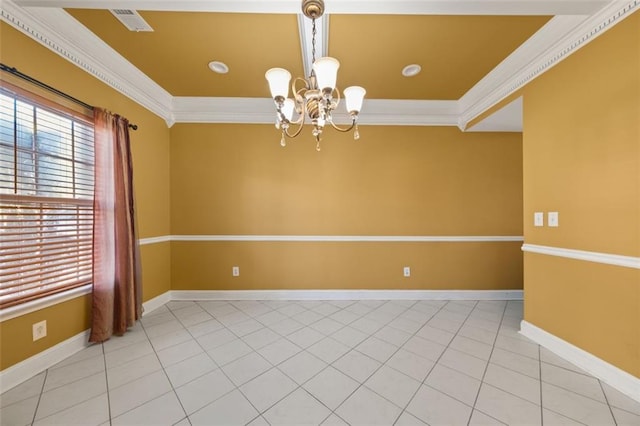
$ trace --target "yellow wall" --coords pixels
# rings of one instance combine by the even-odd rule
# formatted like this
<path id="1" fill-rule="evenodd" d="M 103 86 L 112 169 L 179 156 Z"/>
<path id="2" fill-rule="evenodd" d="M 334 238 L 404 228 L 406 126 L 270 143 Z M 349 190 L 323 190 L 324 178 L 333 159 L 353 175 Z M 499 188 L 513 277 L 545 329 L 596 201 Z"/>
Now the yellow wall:
<path id="1" fill-rule="evenodd" d="M 525 89 L 523 153 L 524 163 L 524 225 L 525 243 L 640 257 L 640 13 L 636 13 L 577 52 L 536 80 Z M 524 259 L 525 319 L 551 333 L 640 378 L 640 270 L 526 253 Z M 536 228 L 532 227 L 534 211 L 559 211 L 559 226 L 555 228 Z"/>
<path id="2" fill-rule="evenodd" d="M 309 134 L 290 141 L 286 149 L 279 146 L 279 132 L 271 125 L 213 125 L 177 124 L 171 128 L 171 222 L 173 235 L 433 235 L 471 236 L 522 235 L 521 133 L 461 133 L 457 128 L 368 126 L 361 129 L 361 139 L 353 142 L 352 135 L 328 131 L 319 154 Z M 283 288 L 291 289 L 382 288 L 437 289 L 521 289 L 521 255 L 518 243 L 476 243 L 232 242 L 172 242 L 172 289 L 250 289 Z M 402 266 L 412 266 L 412 276 L 408 279 L 402 277 Z M 240 277 L 231 278 L 231 268 L 234 264 L 241 267 Z"/>
<path id="3" fill-rule="evenodd" d="M 123 115 L 139 126 L 138 130 L 131 133 L 139 227 L 139 234 L 141 238 L 170 234 L 169 206 L 169 131 L 163 120 L 42 46 L 6 24 L 0 21 L 0 49 L 2 62 L 90 104 L 103 107 Z M 0 323 L 0 369 L 4 369 L 16 363 L 71 337 L 88 328 L 90 308 L 89 297 L 85 296 L 17 318 Z M 168 269 L 170 250 L 169 243 L 141 247 L 143 267 L 143 298 L 146 300 L 170 290 L 170 274 Z M 31 342 L 31 325 L 41 320 L 47 320 L 48 337 L 36 342 Z"/>

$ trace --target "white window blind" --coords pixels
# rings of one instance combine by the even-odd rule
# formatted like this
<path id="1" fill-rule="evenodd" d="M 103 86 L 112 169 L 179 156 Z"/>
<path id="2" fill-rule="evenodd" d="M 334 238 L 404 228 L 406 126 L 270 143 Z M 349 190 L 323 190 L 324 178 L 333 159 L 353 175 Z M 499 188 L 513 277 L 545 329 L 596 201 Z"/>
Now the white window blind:
<path id="1" fill-rule="evenodd" d="M 94 144 L 93 126 L 91 119 L 70 113 L 52 103 L 4 88 L 0 88 L 0 309 L 90 283 L 92 274 L 92 255 Z"/>

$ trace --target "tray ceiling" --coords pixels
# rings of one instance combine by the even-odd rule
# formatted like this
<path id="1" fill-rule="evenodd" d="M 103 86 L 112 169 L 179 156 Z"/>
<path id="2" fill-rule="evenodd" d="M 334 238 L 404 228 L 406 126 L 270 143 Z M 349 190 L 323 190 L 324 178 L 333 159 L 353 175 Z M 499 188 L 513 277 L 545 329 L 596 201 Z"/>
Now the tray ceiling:
<path id="1" fill-rule="evenodd" d="M 368 91 L 360 120 L 361 124 L 422 125 L 456 125 L 463 130 L 469 122 L 640 8 L 639 0 L 369 0 L 326 0 L 326 12 L 318 24 L 318 56 L 331 55 L 342 61 L 337 80 L 340 88 L 355 84 L 364 86 Z M 289 69 L 294 77 L 308 74 L 311 46 L 310 21 L 300 15 L 300 0 L 255 1 L 251 0 L 3 0 L 1 19 L 73 62 L 117 90 L 164 118 L 169 126 L 176 122 L 245 123 L 273 123 L 273 106 L 263 72 L 275 65 Z M 123 8 L 136 11 L 152 26 L 154 32 L 130 32 L 108 10 Z M 215 74 L 206 67 L 211 60 L 223 61 L 231 68 L 228 74 Z M 411 63 L 422 65 L 422 73 L 412 78 L 401 77 L 402 67 Z M 517 130 L 513 123 L 492 124 L 487 130 Z M 512 110 L 506 117 L 519 116 Z"/>
<path id="2" fill-rule="evenodd" d="M 456 100 L 549 20 L 549 16 L 444 16 L 422 15 L 346 15 L 330 15 L 328 29 L 328 54 L 341 61 L 337 83 L 343 88 L 353 84 L 367 88 L 367 97 L 377 99 L 417 99 Z M 268 86 L 263 74 L 271 67 L 287 68 L 294 77 L 304 75 L 297 16 L 290 14 L 274 14 L 138 11 L 155 31 L 151 32 L 133 32 L 124 27 L 109 11 L 69 9 L 70 14 L 173 96 L 244 97 L 269 97 Z M 206 65 L 213 60 L 224 61 L 230 68 L 229 74 L 219 75 L 210 71 Z M 402 67 L 415 63 L 420 64 L 424 72 L 410 79 L 401 75 Z"/>

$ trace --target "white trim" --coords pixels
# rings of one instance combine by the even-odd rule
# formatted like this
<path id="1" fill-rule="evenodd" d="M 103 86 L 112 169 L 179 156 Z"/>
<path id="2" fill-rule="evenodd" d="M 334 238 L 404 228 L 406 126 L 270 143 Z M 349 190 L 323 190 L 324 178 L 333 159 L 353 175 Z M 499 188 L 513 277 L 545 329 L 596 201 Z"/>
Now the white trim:
<path id="1" fill-rule="evenodd" d="M 1 19 L 88 73 L 170 123 L 172 119 L 171 106 L 171 95 L 102 40 L 77 21 L 63 9 L 47 8 L 21 8 L 10 0 L 3 0 L 1 4 Z"/>
<path id="2" fill-rule="evenodd" d="M 156 309 L 160 308 L 162 306 L 172 300 L 171 297 L 171 290 L 157 296 L 143 303 L 143 316 L 148 314 Z"/>
<path id="3" fill-rule="evenodd" d="M 522 132 L 523 128 L 523 97 L 521 96 L 501 108 L 470 128 L 466 129 L 467 132 Z"/>
<path id="4" fill-rule="evenodd" d="M 459 100 L 461 112 L 458 126 L 464 130 L 469 122 L 500 101 L 521 88 L 611 28 L 640 8 L 640 0 L 613 0 L 591 16 L 556 16 L 474 86 Z"/>
<path id="5" fill-rule="evenodd" d="M 155 237 L 145 238 L 139 240 L 139 245 L 146 245 L 174 241 L 184 241 L 243 242 L 520 242 L 524 241 L 524 237 L 520 236 L 344 236 L 336 235 L 332 236 L 320 235 L 167 235 Z"/>
<path id="6" fill-rule="evenodd" d="M 175 122 L 182 123 L 237 123 L 270 124 L 275 123 L 276 113 L 273 99 L 267 98 L 218 97 L 173 97 L 172 102 L 172 109 Z"/>
<path id="7" fill-rule="evenodd" d="M 297 300 L 523 300 L 523 290 L 201 290 L 172 290 L 171 295 L 171 300 Z"/>
<path id="8" fill-rule="evenodd" d="M 539 15 L 584 14 L 591 13 L 606 4 L 606 0 L 489 0 L 418 0 L 371 1 L 353 0 L 326 0 L 326 13 L 353 14 L 430 14 L 453 15 Z M 121 8 L 162 11 L 221 12 L 248 13 L 280 13 L 295 14 L 300 13 L 300 0 L 261 1 L 251 0 L 202 0 L 178 1 L 154 0 L 17 0 L 16 3 L 25 6 L 110 9 Z"/>
<path id="9" fill-rule="evenodd" d="M 40 298 L 3 309 L 0 309 L 0 322 L 8 320 L 58 304 L 79 297 L 92 293 L 92 284 L 88 284 L 81 287 L 75 288 L 48 296 Z"/>
<path id="10" fill-rule="evenodd" d="M 236 241 L 259 242 L 519 242 L 523 241 L 523 237 L 519 236 L 347 236 L 299 235 L 170 235 L 171 241 Z"/>
<path id="11" fill-rule="evenodd" d="M 90 330 L 86 330 L 14 365 L 4 370 L 0 371 L 0 394 L 12 388 L 80 351 L 90 346 L 89 340 Z M 166 292 L 158 296 L 143 303 L 143 316 L 162 306 L 171 300 L 171 292 Z"/>
<path id="12" fill-rule="evenodd" d="M 599 358 L 548 332 L 522 319 L 520 333 L 559 356 L 563 358 L 613 387 L 636 401 L 640 402 L 640 379 Z"/>
<path id="13" fill-rule="evenodd" d="M 612 254 L 579 250 L 554 247 L 530 244 L 523 244 L 522 251 L 532 253 L 547 255 L 585 261 L 618 266 L 636 269 L 640 269 L 640 257 L 636 257 Z"/>
<path id="14" fill-rule="evenodd" d="M 471 120 L 609 29 L 640 7 L 640 0 L 611 1 L 597 0 L 552 1 L 526 0 L 469 0 L 463 1 L 437 0 L 400 0 L 392 2 L 373 1 L 364 5 L 361 0 L 328 1 L 327 13 L 338 13 L 496 15 L 560 15 L 555 17 L 458 100 L 446 101 L 400 100 L 366 100 L 360 120 L 361 124 L 382 125 L 455 126 L 464 129 Z M 195 0 L 187 2 L 152 0 L 121 1 L 49 0 L 3 0 L 1 18 L 8 23 L 164 119 L 169 127 L 176 122 L 233 123 L 273 123 L 274 115 L 272 102 L 269 109 L 248 109 L 239 114 L 231 113 L 226 109 L 230 101 L 206 98 L 200 101 L 185 101 L 175 98 L 59 7 L 108 8 L 126 7 L 130 9 L 262 13 L 300 13 L 300 0 L 282 0 L 274 2 L 215 0 Z M 448 102 L 453 106 L 444 111 L 432 110 L 431 103 Z M 222 109 L 197 109 L 206 103 L 224 105 Z M 337 123 L 348 122 L 348 117 L 338 112 L 334 117 Z"/>
<path id="15" fill-rule="evenodd" d="M 4 370 L 0 371 L 0 393 L 10 389 L 58 363 L 68 357 L 89 346 L 88 340 L 89 336 L 89 329 L 78 334 L 14 365 Z"/>
<path id="16" fill-rule="evenodd" d="M 358 118 L 358 124 L 366 125 L 436 126 L 456 126 L 459 115 L 459 101 L 455 100 L 404 100 L 382 99 L 365 99 L 363 105 L 363 113 Z M 344 102 L 341 102 L 333 115 L 334 121 L 340 124 L 351 123 Z"/>
<path id="17" fill-rule="evenodd" d="M 275 109 L 273 100 L 269 98 L 225 97 L 173 97 L 172 102 L 172 116 L 175 122 L 182 123 L 234 123 L 257 124 L 275 124 Z M 364 125 L 405 125 L 428 126 L 458 126 L 458 101 L 404 100 L 364 99 L 363 110 L 367 112 L 358 118 L 358 123 Z M 342 101 L 333 115 L 334 122 L 341 124 L 347 124 L 351 121 Z"/>
<path id="18" fill-rule="evenodd" d="M 146 245 L 160 243 L 166 242 L 170 242 L 171 240 L 171 236 L 169 235 L 164 235 L 166 236 L 161 236 L 145 238 L 138 239 L 139 245 Z"/>

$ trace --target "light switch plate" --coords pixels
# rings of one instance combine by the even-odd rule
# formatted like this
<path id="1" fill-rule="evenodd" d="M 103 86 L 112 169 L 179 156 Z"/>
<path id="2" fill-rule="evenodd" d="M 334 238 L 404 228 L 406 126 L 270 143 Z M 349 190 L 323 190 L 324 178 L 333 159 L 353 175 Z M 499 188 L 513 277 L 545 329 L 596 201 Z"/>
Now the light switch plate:
<path id="1" fill-rule="evenodd" d="M 548 212 L 548 226 L 551 227 L 558 227 L 559 225 L 559 221 L 558 212 Z"/>
<path id="2" fill-rule="evenodd" d="M 544 212 L 535 212 L 534 215 L 534 226 L 536 227 L 540 227 L 544 226 Z"/>

